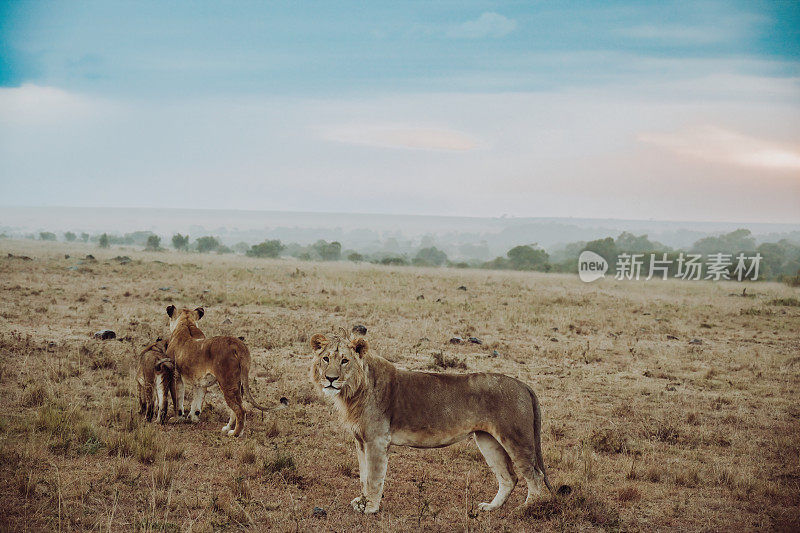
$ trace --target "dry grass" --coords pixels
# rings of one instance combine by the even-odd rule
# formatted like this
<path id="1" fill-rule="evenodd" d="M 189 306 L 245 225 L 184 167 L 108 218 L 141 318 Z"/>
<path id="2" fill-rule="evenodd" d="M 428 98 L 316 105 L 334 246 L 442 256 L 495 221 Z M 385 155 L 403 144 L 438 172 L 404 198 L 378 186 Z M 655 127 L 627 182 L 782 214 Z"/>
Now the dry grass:
<path id="1" fill-rule="evenodd" d="M 120 529 L 205 531 L 232 528 L 287 530 L 379 530 L 476 531 L 797 529 L 800 524 L 800 358 L 798 289 L 771 283 L 751 285 L 751 298 L 731 297 L 742 289 L 732 283 L 670 282 L 582 284 L 572 276 L 525 273 L 378 267 L 370 265 L 320 264 L 114 249 L 105 251 L 83 245 L 2 241 L 0 256 L 0 392 L 4 408 L 0 417 L 0 527 L 5 530 Z M 490 514 L 476 513 L 477 503 L 493 498 L 496 481 L 471 442 L 437 450 L 393 449 L 381 514 L 368 518 L 353 514 L 348 502 L 360 491 L 353 443 L 337 422 L 332 407 L 315 396 L 307 380 L 309 334 L 358 323 L 367 325 L 372 349 L 408 369 L 501 372 L 529 382 L 541 399 L 544 415 L 543 448 L 551 479 L 574 487 L 571 496 L 541 500 L 523 511 L 524 487 L 517 487 L 505 508 Z M 205 306 L 205 333 L 244 336 L 253 354 L 254 395 L 268 405 L 287 395 L 290 408 L 264 417 L 250 410 L 245 440 L 233 440 L 218 434 L 228 415 L 218 390 L 211 389 L 201 423 L 147 424 L 139 418 L 132 373 L 134 354 L 147 342 L 166 333 L 165 306 Z M 92 340 L 93 331 L 115 329 L 118 340 Z M 483 344 L 450 345 L 449 338 L 481 337 Z M 8 253 L 33 256 L 33 262 L 6 258 Z M 119 254 L 133 258 L 127 265 L 111 259 Z M 99 261 L 76 264 L 88 252 Z M 325 517 L 313 517 L 314 506 L 327 510 Z"/>

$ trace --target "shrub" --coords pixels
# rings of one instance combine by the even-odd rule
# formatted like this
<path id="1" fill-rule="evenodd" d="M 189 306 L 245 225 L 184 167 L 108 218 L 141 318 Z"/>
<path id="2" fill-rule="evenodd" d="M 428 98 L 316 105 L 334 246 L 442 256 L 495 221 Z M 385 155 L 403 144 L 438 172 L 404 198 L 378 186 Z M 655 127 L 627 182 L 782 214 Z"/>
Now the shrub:
<path id="1" fill-rule="evenodd" d="M 413 261 L 414 265 L 427 266 L 440 266 L 446 263 L 448 259 L 445 253 L 435 247 L 427 247 L 419 250 Z"/>
<path id="2" fill-rule="evenodd" d="M 104 248 L 108 248 L 110 244 L 109 241 L 109 237 L 107 233 L 103 233 L 100 237 L 98 243 L 99 247 Z"/>
<path id="3" fill-rule="evenodd" d="M 280 240 L 269 240 L 253 246 L 246 253 L 247 256 L 254 257 L 260 257 L 277 258 L 285 248 L 285 247 Z"/>
<path id="4" fill-rule="evenodd" d="M 172 246 L 177 250 L 187 250 L 189 245 L 189 235 L 182 235 L 178 233 L 172 236 Z"/>
<path id="5" fill-rule="evenodd" d="M 40 232 L 39 235 L 40 240 L 45 241 L 55 241 L 56 237 L 55 233 L 49 232 Z"/>
<path id="6" fill-rule="evenodd" d="M 210 236 L 205 236 L 197 239 L 196 242 L 197 250 L 201 253 L 205 253 L 219 249 L 220 244 L 219 240 L 214 237 Z"/>
<path id="7" fill-rule="evenodd" d="M 157 251 L 161 249 L 160 244 L 161 238 L 156 235 L 150 235 L 147 239 L 145 250 L 150 251 Z"/>

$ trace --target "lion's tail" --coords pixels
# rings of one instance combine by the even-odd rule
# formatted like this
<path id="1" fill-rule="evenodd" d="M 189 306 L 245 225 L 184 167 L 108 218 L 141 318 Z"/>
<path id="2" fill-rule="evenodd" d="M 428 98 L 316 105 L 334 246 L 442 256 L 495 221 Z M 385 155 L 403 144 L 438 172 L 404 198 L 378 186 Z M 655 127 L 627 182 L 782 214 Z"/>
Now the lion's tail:
<path id="1" fill-rule="evenodd" d="M 534 416 L 533 424 L 534 428 L 534 439 L 536 467 L 542 474 L 545 485 L 552 494 L 565 495 L 570 494 L 572 490 L 569 485 L 562 485 L 555 492 L 549 480 L 544 464 L 541 446 L 541 423 L 542 417 L 539 402 L 537 396 L 531 388 L 527 387 L 533 404 Z"/>
<path id="2" fill-rule="evenodd" d="M 248 401 L 256 408 L 264 412 L 279 410 L 284 409 L 288 406 L 288 400 L 284 396 L 280 400 L 280 405 L 272 408 L 268 408 L 261 405 L 256 401 L 250 389 L 249 382 L 249 364 L 250 362 L 249 351 L 243 343 L 234 349 L 237 353 L 240 369 L 241 380 L 240 385 Z M 243 349 L 245 353 L 238 353 Z"/>

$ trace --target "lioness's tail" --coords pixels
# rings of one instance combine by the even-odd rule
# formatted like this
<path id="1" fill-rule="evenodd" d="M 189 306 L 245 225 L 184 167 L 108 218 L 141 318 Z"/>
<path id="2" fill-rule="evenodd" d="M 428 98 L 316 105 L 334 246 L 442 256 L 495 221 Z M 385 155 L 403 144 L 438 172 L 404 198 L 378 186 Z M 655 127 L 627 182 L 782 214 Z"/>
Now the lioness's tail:
<path id="1" fill-rule="evenodd" d="M 263 406 L 257 403 L 251 392 L 249 385 L 249 364 L 250 360 L 249 355 L 249 351 L 246 346 L 242 344 L 242 347 L 246 353 L 237 353 L 239 362 L 241 380 L 240 385 L 248 400 L 252 405 L 263 412 L 274 411 L 284 409 L 288 406 L 288 400 L 284 396 L 280 400 L 280 405 L 275 407 L 269 408 Z M 240 347 L 237 346 L 234 350 L 238 352 L 240 351 Z"/>
<path id="2" fill-rule="evenodd" d="M 543 460 L 543 456 L 541 448 L 541 413 L 538 399 L 532 389 L 528 386 L 528 391 L 531 397 L 534 413 L 534 418 L 533 422 L 534 428 L 534 450 L 535 454 L 536 468 L 542 473 L 544 482 L 549 491 L 553 494 L 553 489 L 549 481 Z"/>
<path id="3" fill-rule="evenodd" d="M 549 479 L 544 465 L 541 447 L 541 412 L 539 402 L 533 390 L 527 386 L 532 401 L 534 413 L 534 440 L 536 467 L 542 474 L 544 482 L 551 494 L 566 495 L 571 493 L 572 489 L 567 485 L 563 485 L 559 487 L 558 491 L 554 491 Z"/>

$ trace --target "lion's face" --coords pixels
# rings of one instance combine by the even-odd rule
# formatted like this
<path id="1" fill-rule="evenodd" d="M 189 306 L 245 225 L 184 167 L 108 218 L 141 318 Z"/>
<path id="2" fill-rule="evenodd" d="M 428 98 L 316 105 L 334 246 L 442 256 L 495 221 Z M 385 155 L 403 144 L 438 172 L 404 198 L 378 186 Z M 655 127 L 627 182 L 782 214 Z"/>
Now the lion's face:
<path id="1" fill-rule="evenodd" d="M 169 319 L 170 332 L 173 333 L 180 323 L 194 324 L 204 316 L 204 310 L 201 306 L 193 310 L 185 309 L 178 310 L 174 305 L 170 305 L 166 309 Z"/>
<path id="2" fill-rule="evenodd" d="M 311 346 L 315 353 L 311 371 L 312 382 L 327 396 L 334 397 L 341 395 L 345 398 L 350 397 L 356 393 L 362 386 L 364 377 L 364 356 L 367 350 L 367 341 L 362 338 L 351 338 L 334 336 L 330 340 L 321 334 L 315 334 L 311 339 Z"/>

